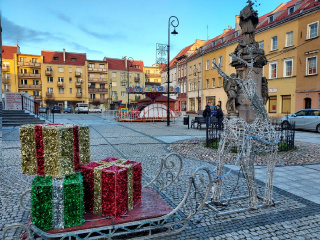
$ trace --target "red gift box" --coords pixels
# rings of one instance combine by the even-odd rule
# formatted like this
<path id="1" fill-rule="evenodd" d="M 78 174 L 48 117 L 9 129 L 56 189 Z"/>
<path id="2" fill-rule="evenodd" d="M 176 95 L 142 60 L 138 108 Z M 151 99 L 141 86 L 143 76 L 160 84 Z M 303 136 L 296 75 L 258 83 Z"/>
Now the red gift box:
<path id="1" fill-rule="evenodd" d="M 133 167 L 133 207 L 137 205 L 137 204 L 141 202 L 141 195 L 142 187 L 141 183 L 142 179 L 142 169 L 141 162 L 128 160 L 125 162 L 121 164 L 123 165 L 127 165 L 131 164 Z"/>
<path id="2" fill-rule="evenodd" d="M 127 168 L 121 166 L 113 165 L 109 167 L 102 170 L 102 182 L 101 186 L 102 192 L 102 199 L 101 203 L 102 215 L 111 216 L 115 217 L 117 220 L 122 215 L 126 213 L 128 209 L 128 193 Z"/>

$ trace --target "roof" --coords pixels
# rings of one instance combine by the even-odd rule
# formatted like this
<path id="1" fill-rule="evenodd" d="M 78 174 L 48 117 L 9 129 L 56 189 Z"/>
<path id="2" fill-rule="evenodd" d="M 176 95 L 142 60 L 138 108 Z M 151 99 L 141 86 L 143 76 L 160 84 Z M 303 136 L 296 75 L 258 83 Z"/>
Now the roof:
<path id="1" fill-rule="evenodd" d="M 128 69 L 126 68 L 125 61 L 124 59 L 109 58 L 105 57 L 104 60 L 108 62 L 108 69 L 113 70 L 127 71 Z M 128 59 L 127 62 L 127 66 L 129 66 L 129 71 L 132 71 L 143 72 L 144 65 L 143 61 L 139 60 L 133 60 L 132 65 L 132 67 L 130 67 L 130 63 Z M 133 66 L 137 66 L 137 65 L 141 67 L 140 68 L 136 68 Z"/>
<path id="2" fill-rule="evenodd" d="M 159 97 L 155 98 L 155 102 L 166 102 L 168 100 L 167 96 L 161 95 Z M 144 98 L 138 101 L 139 102 L 150 102 L 153 100 L 149 97 L 145 97 L 147 98 Z M 174 102 L 177 100 L 170 98 L 169 99 L 170 102 Z"/>
<path id="3" fill-rule="evenodd" d="M 86 53 L 75 53 L 65 52 L 65 63 L 63 57 L 63 52 L 51 51 L 47 51 L 43 50 L 42 49 L 41 54 L 43 57 L 43 63 L 53 64 L 68 65 L 74 65 L 83 66 L 85 65 L 86 57 Z M 57 61 L 53 59 L 57 57 Z"/>
<path id="4" fill-rule="evenodd" d="M 17 53 L 18 46 L 14 46 L 2 45 L 2 58 L 5 59 L 14 59 L 14 53 Z"/>

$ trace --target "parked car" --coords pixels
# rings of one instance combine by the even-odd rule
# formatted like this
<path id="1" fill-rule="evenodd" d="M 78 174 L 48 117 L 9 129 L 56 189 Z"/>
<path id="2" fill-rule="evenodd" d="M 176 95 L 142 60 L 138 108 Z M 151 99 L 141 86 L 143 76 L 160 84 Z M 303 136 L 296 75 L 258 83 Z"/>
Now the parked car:
<path id="1" fill-rule="evenodd" d="M 65 108 L 63 113 L 72 113 L 72 109 L 70 108 Z"/>
<path id="2" fill-rule="evenodd" d="M 88 112 L 93 113 L 102 113 L 102 109 L 99 107 L 94 107 L 88 110 L 90 111 Z"/>
<path id="3" fill-rule="evenodd" d="M 320 134 L 320 109 L 304 109 L 295 113 L 282 118 L 281 119 L 280 121 L 283 127 L 284 126 L 290 124 L 295 124 L 295 128 L 298 129 L 309 130 L 316 131 Z"/>
<path id="4" fill-rule="evenodd" d="M 47 113 L 47 108 L 45 107 L 39 107 L 39 113 Z"/>
<path id="5" fill-rule="evenodd" d="M 77 103 L 75 109 L 75 113 L 84 113 L 88 114 L 89 112 L 89 107 L 88 103 Z"/>
<path id="6" fill-rule="evenodd" d="M 53 113 L 61 113 L 61 110 L 59 106 L 54 106 L 51 111 Z"/>

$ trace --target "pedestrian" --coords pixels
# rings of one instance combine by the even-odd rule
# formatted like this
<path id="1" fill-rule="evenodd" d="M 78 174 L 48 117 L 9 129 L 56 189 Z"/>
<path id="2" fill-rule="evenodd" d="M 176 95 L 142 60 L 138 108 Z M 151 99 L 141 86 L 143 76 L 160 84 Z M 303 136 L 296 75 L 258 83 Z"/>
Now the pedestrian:
<path id="1" fill-rule="evenodd" d="M 203 117 L 206 117 L 207 119 L 207 124 L 211 123 L 210 122 L 211 112 L 211 106 L 210 108 L 211 104 L 212 103 L 208 102 L 203 112 Z"/>
<path id="2" fill-rule="evenodd" d="M 218 105 L 216 106 L 217 110 L 216 116 L 217 118 L 219 131 L 220 130 L 222 129 L 223 113 L 223 112 L 220 106 L 220 105 Z"/>

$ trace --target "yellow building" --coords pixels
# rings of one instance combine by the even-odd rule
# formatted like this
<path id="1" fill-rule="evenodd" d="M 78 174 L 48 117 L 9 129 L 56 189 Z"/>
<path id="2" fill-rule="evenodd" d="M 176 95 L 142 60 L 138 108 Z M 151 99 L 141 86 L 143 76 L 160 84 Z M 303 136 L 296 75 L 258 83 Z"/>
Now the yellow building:
<path id="1" fill-rule="evenodd" d="M 20 53 L 20 49 L 18 45 L 14 46 L 10 46 L 4 45 L 2 47 L 2 93 L 9 92 L 18 92 L 18 88 L 15 86 L 18 86 L 17 82 L 18 82 L 17 64 L 16 53 Z"/>
<path id="2" fill-rule="evenodd" d="M 152 67 L 150 67 L 144 66 L 143 70 L 145 74 L 145 82 L 148 83 L 148 82 L 153 83 L 157 83 L 161 84 L 161 76 L 160 72 L 161 70 L 159 64 L 153 64 Z"/>
<path id="3" fill-rule="evenodd" d="M 43 62 L 41 70 L 42 82 L 42 99 L 41 103 L 46 106 L 59 105 L 63 109 L 70 106 L 73 110 L 76 103 L 81 102 L 88 103 L 89 98 L 88 89 L 88 84 L 86 62 L 86 53 L 70 53 L 63 50 L 63 52 L 51 51 L 42 51 L 41 54 L 43 58 Z"/>
<path id="4" fill-rule="evenodd" d="M 107 109 L 108 105 L 109 88 L 108 87 L 108 62 L 104 61 L 92 60 L 87 60 L 86 62 L 88 78 L 88 88 L 89 100 L 90 106 L 99 106 L 103 109 Z"/>

